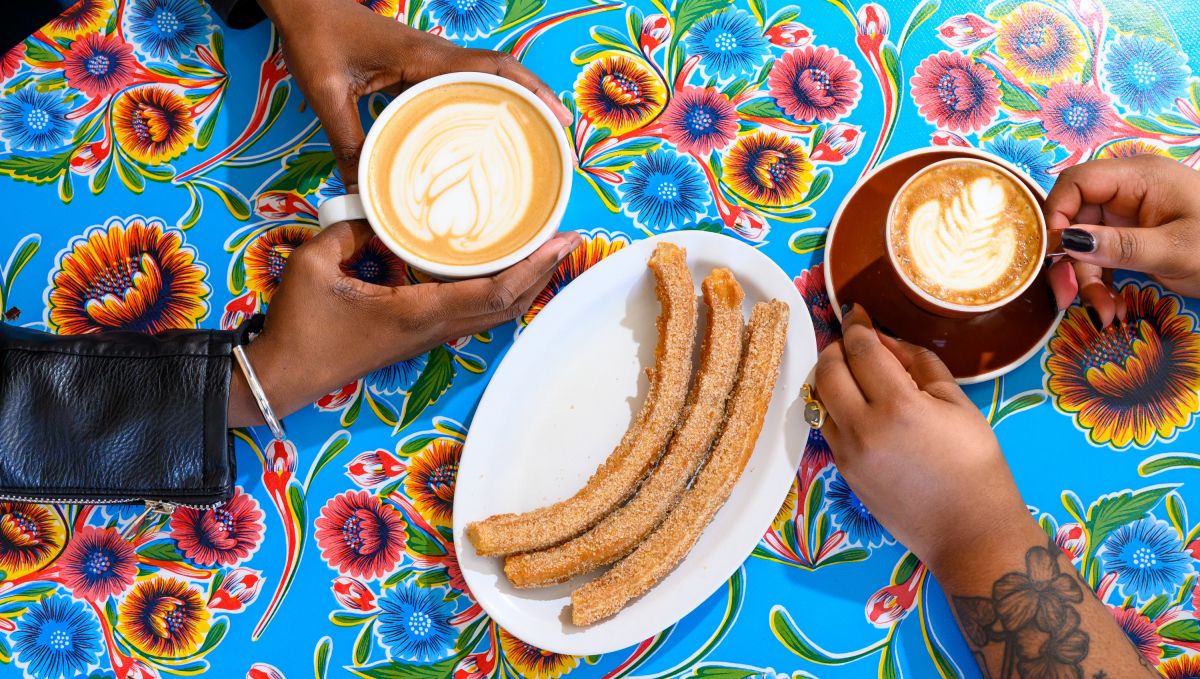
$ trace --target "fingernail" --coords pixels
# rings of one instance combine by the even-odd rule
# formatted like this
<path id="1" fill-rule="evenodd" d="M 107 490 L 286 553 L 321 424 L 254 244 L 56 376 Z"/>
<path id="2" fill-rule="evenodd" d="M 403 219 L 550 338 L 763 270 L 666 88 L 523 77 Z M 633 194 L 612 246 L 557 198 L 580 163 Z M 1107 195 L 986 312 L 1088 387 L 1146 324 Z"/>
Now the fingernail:
<path id="1" fill-rule="evenodd" d="M 1098 313 L 1092 306 L 1085 306 L 1085 309 L 1091 323 L 1098 332 L 1103 330 L 1103 325 Z"/>
<path id="2" fill-rule="evenodd" d="M 841 310 L 843 318 L 849 314 L 853 308 L 853 304 L 846 303 L 841 305 Z"/>
<path id="3" fill-rule="evenodd" d="M 1068 228 L 1062 232 L 1062 245 L 1065 249 L 1076 252 L 1085 253 L 1093 253 L 1096 249 L 1096 241 L 1094 236 L 1087 231 L 1079 228 Z"/>

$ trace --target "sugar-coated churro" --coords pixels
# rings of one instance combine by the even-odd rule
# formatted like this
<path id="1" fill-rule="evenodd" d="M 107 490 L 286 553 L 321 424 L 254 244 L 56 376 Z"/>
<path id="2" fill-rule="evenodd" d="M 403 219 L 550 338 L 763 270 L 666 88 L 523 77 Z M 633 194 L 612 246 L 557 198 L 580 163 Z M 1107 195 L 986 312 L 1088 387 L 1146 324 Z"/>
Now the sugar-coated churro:
<path id="1" fill-rule="evenodd" d="M 684 249 L 667 242 L 660 242 L 648 263 L 656 279 L 656 293 L 662 309 L 657 322 L 659 335 L 654 368 L 648 371 L 650 383 L 645 402 L 618 445 L 582 488 L 570 498 L 542 508 L 519 514 L 499 514 L 469 525 L 465 534 L 481 556 L 503 556 L 557 545 L 590 529 L 628 499 L 644 476 L 657 461 L 677 424 L 685 404 L 691 372 L 697 320 L 697 300 Z"/>
<path id="2" fill-rule="evenodd" d="M 744 293 L 729 269 L 720 268 L 711 272 L 701 286 L 709 317 L 701 358 L 681 424 L 662 459 L 631 500 L 584 534 L 555 547 L 507 556 L 503 570 L 511 583 L 518 588 L 549 586 L 606 565 L 626 555 L 651 533 L 676 503 L 716 438 L 723 420 L 727 400 L 735 382 L 743 350 L 744 320 L 741 309 Z"/>
<path id="3" fill-rule="evenodd" d="M 616 614 L 632 600 L 652 588 L 685 557 L 718 510 L 727 500 L 752 453 L 774 390 L 786 340 L 789 307 L 780 300 L 755 305 L 749 324 L 747 345 L 737 383 L 728 405 L 725 424 L 711 455 L 692 485 L 658 528 L 633 552 L 601 577 L 581 587 L 572 594 L 572 620 L 578 626 L 590 625 Z"/>

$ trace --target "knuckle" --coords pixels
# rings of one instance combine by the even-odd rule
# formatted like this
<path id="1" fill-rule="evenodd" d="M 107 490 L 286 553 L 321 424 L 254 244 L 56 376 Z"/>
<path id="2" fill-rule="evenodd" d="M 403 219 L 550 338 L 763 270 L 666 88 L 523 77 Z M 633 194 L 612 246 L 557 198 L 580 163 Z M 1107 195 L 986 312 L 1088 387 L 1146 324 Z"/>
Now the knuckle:
<path id="1" fill-rule="evenodd" d="M 864 333 L 858 332 L 851 332 L 846 334 L 843 341 L 846 353 L 851 356 L 860 357 L 869 353 L 873 347 L 873 343 L 870 337 Z"/>
<path id="2" fill-rule="evenodd" d="M 1136 261 L 1139 257 L 1141 248 L 1138 239 L 1131 231 L 1126 230 L 1122 230 L 1118 232 L 1117 244 L 1118 248 L 1117 257 L 1118 264 L 1128 265 Z"/>
<path id="3" fill-rule="evenodd" d="M 486 312 L 490 314 L 504 314 L 508 312 L 515 312 L 515 308 L 516 296 L 512 289 L 506 285 L 498 283 L 492 286 L 485 299 L 484 304 Z"/>

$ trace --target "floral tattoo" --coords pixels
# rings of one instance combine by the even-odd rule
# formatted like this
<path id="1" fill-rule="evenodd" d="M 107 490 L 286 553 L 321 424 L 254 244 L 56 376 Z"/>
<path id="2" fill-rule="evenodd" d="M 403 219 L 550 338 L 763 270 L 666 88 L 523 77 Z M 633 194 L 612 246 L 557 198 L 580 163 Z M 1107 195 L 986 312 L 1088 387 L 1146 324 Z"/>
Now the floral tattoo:
<path id="1" fill-rule="evenodd" d="M 1075 606 L 1083 601 L 1084 593 L 1077 579 L 1059 569 L 1056 546 L 1052 543 L 1047 547 L 1035 546 L 1025 554 L 1025 573 L 1013 572 L 1004 575 L 994 583 L 991 597 L 953 597 L 952 602 L 969 645 L 986 675 L 990 676 L 982 651 L 992 643 L 1004 645 L 1003 659 L 998 679 L 1011 679 L 1015 677 L 1083 677 L 1082 664 L 1089 651 L 1089 635 L 1080 628 L 1080 616 Z"/>

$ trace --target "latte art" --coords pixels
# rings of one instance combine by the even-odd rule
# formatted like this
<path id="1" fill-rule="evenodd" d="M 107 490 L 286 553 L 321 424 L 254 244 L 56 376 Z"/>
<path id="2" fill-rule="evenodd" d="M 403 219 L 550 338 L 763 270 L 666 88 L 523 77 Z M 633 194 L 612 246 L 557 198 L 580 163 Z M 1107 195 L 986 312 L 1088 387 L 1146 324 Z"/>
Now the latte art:
<path id="1" fill-rule="evenodd" d="M 1026 193 L 1013 177 L 982 161 L 959 161 L 935 166 L 914 178 L 902 191 L 893 207 L 890 243 L 902 274 L 925 292 L 941 301 L 968 306 L 987 305 L 1003 299 L 1021 288 L 1036 271 L 1044 236 L 1033 204 Z"/>
<path id="2" fill-rule="evenodd" d="M 426 242 L 442 241 L 447 248 L 464 254 L 492 247 L 510 237 L 530 204 L 535 185 L 529 139 L 506 102 L 493 105 L 455 104 L 444 107 L 412 128 L 395 153 L 390 180 L 392 195 L 405 197 L 397 206 L 397 212 L 414 237 Z"/>
<path id="3" fill-rule="evenodd" d="M 1003 223 L 1006 197 L 1004 189 L 990 178 L 980 176 L 946 202 L 932 197 L 915 209 L 908 221 L 908 249 L 914 268 L 920 271 L 937 272 L 940 285 L 947 290 L 970 291 L 995 285 L 1008 271 L 1017 246 L 1015 231 Z"/>
<path id="4" fill-rule="evenodd" d="M 481 83 L 456 83 L 414 96 L 389 122 L 371 154 L 372 198 L 385 229 L 407 250 L 431 261 L 455 266 L 495 260 L 517 250 L 531 240 L 549 220 L 554 209 L 562 180 L 561 162 L 554 133 L 529 102 L 506 90 Z"/>

